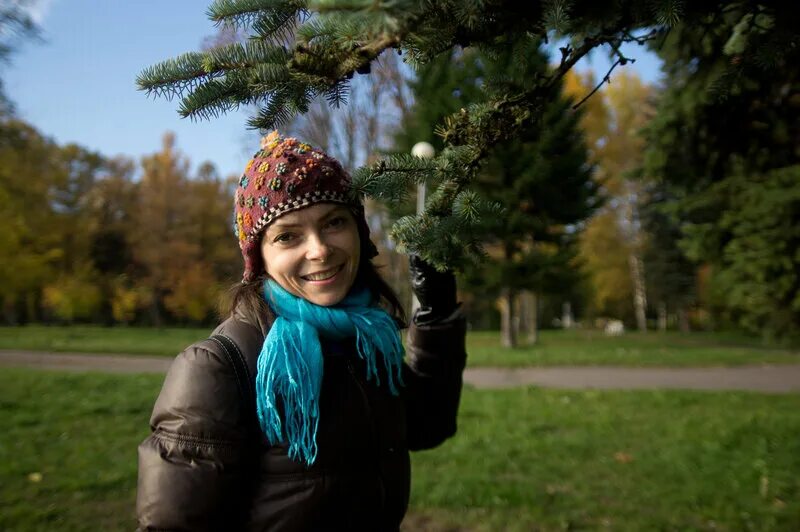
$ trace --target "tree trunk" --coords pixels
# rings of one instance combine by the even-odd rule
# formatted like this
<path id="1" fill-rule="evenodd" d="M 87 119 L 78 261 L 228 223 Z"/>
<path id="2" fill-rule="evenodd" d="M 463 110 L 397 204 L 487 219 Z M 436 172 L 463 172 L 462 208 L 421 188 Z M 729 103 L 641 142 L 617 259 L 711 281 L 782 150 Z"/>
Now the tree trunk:
<path id="1" fill-rule="evenodd" d="M 10 297 L 7 296 L 2 298 L 2 323 L 5 325 L 16 325 L 16 315 L 13 302 Z"/>
<path id="2" fill-rule="evenodd" d="M 25 295 L 25 303 L 26 309 L 25 316 L 20 324 L 20 325 L 24 325 L 28 323 L 39 321 L 39 313 L 38 311 L 41 307 L 40 301 L 38 301 L 37 294 L 31 291 Z"/>
<path id="3" fill-rule="evenodd" d="M 658 327 L 659 331 L 663 332 L 667 330 L 667 316 L 668 318 L 667 310 L 667 306 L 665 302 L 661 301 L 658 306 Z"/>
<path id="4" fill-rule="evenodd" d="M 526 325 L 527 340 L 528 344 L 533 345 L 538 344 L 538 298 L 535 292 L 525 291 L 519 296 L 522 302 L 522 306 L 524 310 L 523 314 L 523 318 Z"/>
<path id="5" fill-rule="evenodd" d="M 150 318 L 153 326 L 159 328 L 163 326 L 163 322 L 162 317 L 160 306 L 161 300 L 161 295 L 159 290 L 153 290 L 152 300 L 150 306 Z"/>
<path id="6" fill-rule="evenodd" d="M 571 306 L 571 302 L 564 302 L 562 306 L 562 328 L 566 329 L 570 329 L 574 326 L 574 321 Z"/>
<path id="7" fill-rule="evenodd" d="M 513 312 L 512 317 L 511 324 L 513 331 L 513 336 L 517 342 L 520 337 L 523 328 L 522 317 L 522 310 L 521 293 L 515 293 L 513 300 Z"/>
<path id="8" fill-rule="evenodd" d="M 514 324 L 515 318 L 514 306 L 515 302 L 515 295 L 512 289 L 504 287 L 501 291 L 500 303 L 501 319 L 501 345 L 504 347 L 517 347 L 517 342 L 516 333 Z"/>
<path id="9" fill-rule="evenodd" d="M 681 307 L 678 311 L 678 323 L 680 331 L 686 333 L 690 332 L 690 326 L 688 318 L 688 313 L 685 308 Z"/>
<path id="10" fill-rule="evenodd" d="M 646 332 L 647 328 L 646 315 L 646 307 L 647 305 L 643 262 L 636 252 L 632 252 L 629 256 L 629 263 L 633 285 L 633 294 L 635 315 L 638 331 Z"/>

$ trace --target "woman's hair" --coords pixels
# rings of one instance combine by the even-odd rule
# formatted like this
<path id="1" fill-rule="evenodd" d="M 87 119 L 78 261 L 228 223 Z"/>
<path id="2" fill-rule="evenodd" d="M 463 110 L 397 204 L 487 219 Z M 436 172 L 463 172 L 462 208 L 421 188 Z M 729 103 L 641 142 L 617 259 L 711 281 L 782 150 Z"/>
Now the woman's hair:
<path id="1" fill-rule="evenodd" d="M 359 227 L 359 233 L 361 252 L 361 258 L 356 278 L 354 283 L 363 283 L 371 292 L 374 300 L 388 311 L 400 327 L 407 327 L 407 319 L 404 308 L 395 292 L 379 273 L 377 268 L 368 257 L 367 251 L 368 247 L 373 245 Z M 238 309 L 248 316 L 271 316 L 272 312 L 263 295 L 264 282 L 269 278 L 265 272 L 251 281 L 238 283 L 232 286 L 221 302 L 220 307 L 221 318 L 224 319 Z"/>

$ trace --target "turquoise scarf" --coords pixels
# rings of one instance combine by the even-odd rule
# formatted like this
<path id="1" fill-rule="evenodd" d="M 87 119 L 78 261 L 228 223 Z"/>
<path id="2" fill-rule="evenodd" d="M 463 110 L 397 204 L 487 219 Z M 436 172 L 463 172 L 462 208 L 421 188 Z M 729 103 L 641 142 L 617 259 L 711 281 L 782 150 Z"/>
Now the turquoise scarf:
<path id="1" fill-rule="evenodd" d="M 336 340 L 344 340 L 355 336 L 358 356 L 366 362 L 368 380 L 374 379 L 380 385 L 377 366 L 380 361 L 386 371 L 389 389 L 394 396 L 398 394 L 396 383 L 402 385 L 401 370 L 404 353 L 396 323 L 386 311 L 373 305 L 370 291 L 363 287 L 354 287 L 343 301 L 330 307 L 316 305 L 289 293 L 272 280 L 268 280 L 264 287 L 265 299 L 277 316 L 266 338 L 257 361 L 256 394 L 258 419 L 262 429 L 271 444 L 281 443 L 285 437 L 289 445 L 289 456 L 294 459 L 303 459 L 309 466 L 315 461 L 317 453 L 316 436 L 319 418 L 319 397 L 323 373 L 323 358 L 320 337 Z M 283 426 L 279 405 L 283 410 Z"/>

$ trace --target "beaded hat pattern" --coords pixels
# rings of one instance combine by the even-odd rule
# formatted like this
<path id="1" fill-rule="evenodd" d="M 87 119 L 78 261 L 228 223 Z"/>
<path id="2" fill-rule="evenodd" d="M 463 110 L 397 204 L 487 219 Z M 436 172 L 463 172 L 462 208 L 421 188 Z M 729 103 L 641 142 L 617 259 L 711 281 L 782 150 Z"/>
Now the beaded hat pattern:
<path id="1" fill-rule="evenodd" d="M 269 224 L 282 215 L 317 203 L 327 202 L 344 204 L 361 209 L 360 204 L 349 199 L 350 177 L 336 160 L 315 148 L 294 138 L 283 138 L 276 130 L 261 139 L 261 148 L 248 163 L 239 181 L 234 200 L 234 228 L 245 263 L 243 281 L 251 281 L 264 270 L 260 249 L 261 234 Z M 363 210 L 359 216 L 363 221 Z"/>

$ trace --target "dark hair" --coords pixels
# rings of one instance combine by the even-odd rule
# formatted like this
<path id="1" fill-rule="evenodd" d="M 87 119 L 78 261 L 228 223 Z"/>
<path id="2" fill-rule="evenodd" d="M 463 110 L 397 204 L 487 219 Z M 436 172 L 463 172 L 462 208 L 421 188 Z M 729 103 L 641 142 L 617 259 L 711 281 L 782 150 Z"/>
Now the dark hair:
<path id="1" fill-rule="evenodd" d="M 370 290 L 374 301 L 387 310 L 401 328 L 407 327 L 407 317 L 404 309 L 396 293 L 380 274 L 377 267 L 370 261 L 370 251 L 375 249 L 367 234 L 363 234 L 368 228 L 362 229 L 362 224 L 357 224 L 359 231 L 361 258 L 356 278 L 355 283 L 363 283 Z M 226 297 L 221 301 L 220 308 L 221 319 L 224 319 L 238 309 L 251 319 L 252 323 L 257 323 L 258 317 L 264 318 L 272 316 L 272 311 L 262 295 L 264 283 L 269 277 L 265 272 L 250 282 L 237 283 L 230 288 Z"/>

